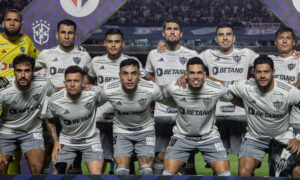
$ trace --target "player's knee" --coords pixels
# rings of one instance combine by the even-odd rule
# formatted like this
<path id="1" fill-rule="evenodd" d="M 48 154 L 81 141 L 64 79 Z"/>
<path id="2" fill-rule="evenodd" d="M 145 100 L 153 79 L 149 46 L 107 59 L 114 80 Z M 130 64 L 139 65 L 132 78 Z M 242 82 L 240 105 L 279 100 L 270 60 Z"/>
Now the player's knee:
<path id="1" fill-rule="evenodd" d="M 228 170 L 214 174 L 217 176 L 231 176 L 231 174 L 229 170 Z"/>
<path id="2" fill-rule="evenodd" d="M 292 172 L 292 177 L 295 178 L 299 178 L 300 176 L 300 165 L 299 165 L 295 167 Z"/>
<path id="3" fill-rule="evenodd" d="M 153 173 L 152 166 L 150 165 L 144 165 L 140 167 L 139 171 L 139 175 L 152 175 Z"/>
<path id="4" fill-rule="evenodd" d="M 163 172 L 164 167 L 163 163 L 154 163 L 153 168 L 155 176 L 156 175 L 161 175 Z"/>
<path id="5" fill-rule="evenodd" d="M 129 175 L 130 171 L 129 166 L 123 165 L 118 165 L 116 171 L 116 175 Z"/>
<path id="6" fill-rule="evenodd" d="M 56 163 L 55 166 L 55 167 L 57 170 L 58 174 L 65 174 L 67 165 L 67 163 L 61 162 L 60 163 Z"/>
<path id="7" fill-rule="evenodd" d="M 36 163 L 31 163 L 30 166 L 31 174 L 41 174 L 42 170 L 42 164 L 38 162 L 34 162 Z"/>
<path id="8" fill-rule="evenodd" d="M 253 172 L 251 168 L 245 167 L 243 167 L 239 166 L 238 173 L 239 176 L 252 176 Z"/>
<path id="9" fill-rule="evenodd" d="M 174 174 L 166 170 L 163 170 L 163 171 L 162 175 L 167 176 L 173 176 Z"/>

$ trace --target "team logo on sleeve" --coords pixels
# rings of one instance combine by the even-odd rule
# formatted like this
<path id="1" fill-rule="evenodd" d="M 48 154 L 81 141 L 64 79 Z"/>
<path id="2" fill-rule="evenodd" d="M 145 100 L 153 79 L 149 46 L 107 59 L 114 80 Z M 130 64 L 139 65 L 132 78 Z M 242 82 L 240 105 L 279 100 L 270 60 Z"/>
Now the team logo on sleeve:
<path id="1" fill-rule="evenodd" d="M 36 94 L 31 97 L 36 101 L 38 101 L 40 98 L 41 94 Z"/>
<path id="2" fill-rule="evenodd" d="M 73 59 L 74 63 L 78 65 L 80 63 L 81 59 L 82 58 L 77 57 L 73 57 Z"/>
<path id="3" fill-rule="evenodd" d="M 296 64 L 288 64 L 288 69 L 291 71 L 295 68 Z"/>
<path id="4" fill-rule="evenodd" d="M 138 100 L 138 104 L 141 106 L 145 106 L 145 105 L 147 101 L 147 99 L 142 99 L 144 98 Z"/>
<path id="5" fill-rule="evenodd" d="M 188 58 L 183 57 L 179 57 L 179 60 L 182 65 L 184 65 L 188 60 Z"/>
<path id="6" fill-rule="evenodd" d="M 203 103 L 207 106 L 209 106 L 211 104 L 212 100 L 212 98 L 203 98 Z"/>
<path id="7" fill-rule="evenodd" d="M 49 40 L 49 36 L 50 24 L 46 21 L 41 20 L 39 21 L 34 21 L 36 22 L 32 24 L 33 31 L 34 37 L 34 41 L 40 45 L 46 44 Z"/>
<path id="8" fill-rule="evenodd" d="M 237 63 L 239 63 L 241 59 L 241 56 L 237 55 L 233 55 L 233 60 Z"/>

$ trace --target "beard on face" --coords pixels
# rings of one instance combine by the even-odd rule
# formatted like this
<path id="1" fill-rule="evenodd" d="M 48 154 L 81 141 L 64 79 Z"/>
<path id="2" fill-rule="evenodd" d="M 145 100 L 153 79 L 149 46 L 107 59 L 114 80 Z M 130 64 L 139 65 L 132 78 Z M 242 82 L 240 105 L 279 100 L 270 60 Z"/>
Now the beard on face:
<path id="1" fill-rule="evenodd" d="M 268 83 L 264 86 L 261 86 L 256 78 L 255 79 L 259 88 L 263 90 L 268 90 L 272 84 L 272 80 L 273 82 L 274 77 L 272 76 Z"/>
<path id="2" fill-rule="evenodd" d="M 21 29 L 21 28 L 18 29 L 14 31 L 10 31 L 6 28 L 4 27 L 5 34 L 8 36 L 17 36 L 19 33 Z"/>
<path id="3" fill-rule="evenodd" d="M 167 40 L 165 41 L 168 46 L 172 48 L 173 47 L 174 47 L 178 44 L 179 44 L 180 41 L 179 40 L 171 41 Z"/>

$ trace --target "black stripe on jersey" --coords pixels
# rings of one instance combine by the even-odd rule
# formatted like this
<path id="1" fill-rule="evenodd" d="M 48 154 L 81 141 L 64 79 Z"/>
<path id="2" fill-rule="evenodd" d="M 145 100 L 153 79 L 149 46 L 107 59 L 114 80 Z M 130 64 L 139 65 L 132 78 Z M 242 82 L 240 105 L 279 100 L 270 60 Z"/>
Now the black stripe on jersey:
<path id="1" fill-rule="evenodd" d="M 64 91 L 61 91 L 51 96 L 50 100 L 53 101 L 54 101 L 63 97 L 64 97 Z"/>
<path id="2" fill-rule="evenodd" d="M 43 76 L 33 76 L 33 79 L 31 80 L 38 81 L 47 81 L 47 78 Z"/>
<path id="3" fill-rule="evenodd" d="M 120 82 L 121 81 L 117 81 L 115 82 L 114 82 L 110 84 L 107 85 L 107 89 L 111 89 L 119 86 Z"/>
<path id="4" fill-rule="evenodd" d="M 221 89 L 222 86 L 221 85 L 216 83 L 216 82 L 209 80 L 205 80 L 206 84 L 208 85 L 216 88 Z"/>
<path id="5" fill-rule="evenodd" d="M 289 92 L 292 88 L 293 87 L 291 87 L 287 84 L 285 84 L 281 82 L 277 81 L 277 86 L 280 88 Z"/>

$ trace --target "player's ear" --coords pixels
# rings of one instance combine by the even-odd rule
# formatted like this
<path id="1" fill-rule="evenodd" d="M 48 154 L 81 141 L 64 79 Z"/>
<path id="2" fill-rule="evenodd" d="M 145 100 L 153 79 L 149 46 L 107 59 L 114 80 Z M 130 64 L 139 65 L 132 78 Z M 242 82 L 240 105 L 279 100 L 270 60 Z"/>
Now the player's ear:
<path id="1" fill-rule="evenodd" d="M 56 32 L 56 40 L 58 40 L 58 32 Z"/>

